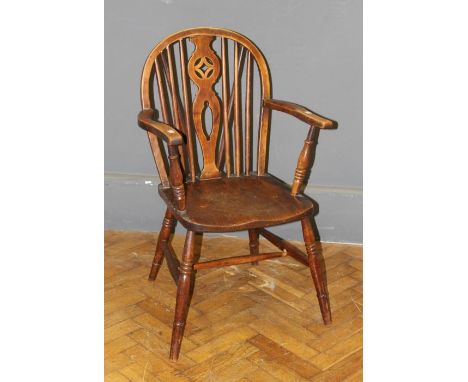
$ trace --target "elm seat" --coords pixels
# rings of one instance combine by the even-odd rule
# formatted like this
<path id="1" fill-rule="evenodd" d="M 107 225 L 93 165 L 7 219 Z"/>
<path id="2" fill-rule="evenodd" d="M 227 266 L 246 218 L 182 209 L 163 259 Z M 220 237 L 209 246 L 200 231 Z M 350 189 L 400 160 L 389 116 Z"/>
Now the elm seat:
<path id="1" fill-rule="evenodd" d="M 314 208 L 314 201 L 304 195 L 292 196 L 290 189 L 286 184 L 271 176 L 248 176 L 212 179 L 207 181 L 186 183 L 186 211 L 178 211 L 174 206 L 171 188 L 159 188 L 159 194 L 176 215 L 177 219 L 185 228 L 201 232 L 223 232 L 252 229 L 276 225 L 296 221 L 309 214 Z"/>

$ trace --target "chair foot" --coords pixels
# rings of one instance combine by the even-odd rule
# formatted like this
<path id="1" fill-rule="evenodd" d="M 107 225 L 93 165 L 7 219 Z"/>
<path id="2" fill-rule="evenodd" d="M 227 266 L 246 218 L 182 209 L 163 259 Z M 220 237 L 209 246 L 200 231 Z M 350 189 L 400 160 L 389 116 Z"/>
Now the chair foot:
<path id="1" fill-rule="evenodd" d="M 160 268 L 161 264 L 156 262 L 153 262 L 148 279 L 149 281 L 153 281 L 155 280 Z M 158 254 L 155 254 L 155 258 L 157 255 Z"/>
<path id="2" fill-rule="evenodd" d="M 301 220 L 302 227 L 305 245 L 308 257 L 309 266 L 311 274 L 315 287 L 323 321 L 325 325 L 329 325 L 332 321 L 329 299 L 326 289 L 324 277 L 323 278 L 324 271 L 320 264 L 318 245 L 319 243 L 316 239 L 309 216 L 307 216 Z"/>
<path id="3" fill-rule="evenodd" d="M 171 345 L 170 352 L 170 360 L 175 362 L 178 360 L 180 353 L 181 344 L 185 327 L 185 321 L 184 323 L 180 323 L 174 324 L 173 329 Z"/>
<path id="4" fill-rule="evenodd" d="M 183 337 L 190 299 L 190 291 L 193 274 L 193 267 L 194 245 L 195 232 L 192 231 L 188 231 L 186 236 L 179 276 L 177 294 L 176 304 L 171 343 L 170 354 L 170 359 L 174 361 L 178 360 Z"/>
<path id="5" fill-rule="evenodd" d="M 165 216 L 163 220 L 162 227 L 158 237 L 155 253 L 153 260 L 152 265 L 148 279 L 150 281 L 154 281 L 156 278 L 162 263 L 164 251 L 163 250 L 165 242 L 169 239 L 174 221 L 175 220 L 171 211 L 167 208 Z"/>
<path id="6" fill-rule="evenodd" d="M 250 254 L 253 255 L 258 255 L 259 253 L 259 235 L 258 231 L 254 229 L 250 229 L 249 231 L 248 229 L 249 239 L 249 244 Z M 250 264 L 252 265 L 257 265 L 260 263 L 257 261 L 255 261 Z"/>

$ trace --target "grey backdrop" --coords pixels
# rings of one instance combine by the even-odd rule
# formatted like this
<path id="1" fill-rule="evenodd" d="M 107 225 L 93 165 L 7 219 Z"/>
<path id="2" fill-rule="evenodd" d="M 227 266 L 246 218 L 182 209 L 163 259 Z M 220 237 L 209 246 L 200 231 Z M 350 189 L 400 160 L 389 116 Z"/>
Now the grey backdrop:
<path id="1" fill-rule="evenodd" d="M 207 0 L 106 0 L 105 5 L 105 228 L 158 231 L 165 208 L 157 195 L 156 171 L 145 132 L 136 126 L 136 116 L 140 108 L 139 83 L 142 66 L 151 48 L 167 35 L 179 30 L 199 26 L 216 26 L 236 30 L 253 40 L 264 53 L 272 72 L 274 98 L 297 102 L 339 122 L 338 130 L 321 132 L 315 163 L 306 192 L 321 205 L 317 221 L 322 240 L 329 241 L 362 243 L 362 2 L 355 0 L 286 1 L 274 0 L 247 1 Z M 291 181 L 299 152 L 308 129 L 305 124 L 278 112 L 273 112 L 270 146 L 269 172 L 287 181 Z M 291 224 L 273 230 L 287 238 L 300 239 L 300 224 Z"/>

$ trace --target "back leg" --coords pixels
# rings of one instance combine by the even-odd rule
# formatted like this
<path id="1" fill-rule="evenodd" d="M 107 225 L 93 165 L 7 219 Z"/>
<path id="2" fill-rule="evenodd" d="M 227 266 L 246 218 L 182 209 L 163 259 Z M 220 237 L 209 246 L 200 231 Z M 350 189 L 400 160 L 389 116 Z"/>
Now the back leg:
<path id="1" fill-rule="evenodd" d="M 324 324 L 327 325 L 331 323 L 331 314 L 328 293 L 327 295 L 323 274 L 323 269 L 321 268 L 319 256 L 318 245 L 312 226 L 310 219 L 310 216 L 306 216 L 301 221 L 305 245 L 308 257 L 309 266 L 315 287 L 320 308 Z"/>
<path id="2" fill-rule="evenodd" d="M 258 255 L 259 253 L 259 235 L 257 230 L 253 229 L 249 229 L 248 231 L 249 237 L 249 243 L 250 255 Z M 258 261 L 255 261 L 250 264 L 254 265 L 258 265 Z"/>
<path id="3" fill-rule="evenodd" d="M 156 249 L 150 273 L 148 278 L 150 281 L 154 281 L 162 264 L 164 251 L 163 251 L 165 243 L 166 243 L 170 236 L 175 219 L 171 210 L 167 208 L 165 216 L 163 220 L 162 227 L 158 237 Z"/>

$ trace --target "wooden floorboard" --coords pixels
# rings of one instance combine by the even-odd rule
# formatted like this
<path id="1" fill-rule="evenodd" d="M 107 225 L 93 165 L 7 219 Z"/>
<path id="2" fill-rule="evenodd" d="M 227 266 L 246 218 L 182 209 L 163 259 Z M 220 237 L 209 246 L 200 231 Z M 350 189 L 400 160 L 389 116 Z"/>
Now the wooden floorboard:
<path id="1" fill-rule="evenodd" d="M 176 288 L 164 261 L 155 283 L 147 280 L 153 255 L 157 234 L 123 231 L 105 231 L 105 381 L 218 381 L 222 382 L 235 381 L 337 381 L 362 381 L 362 246 L 323 243 L 323 254 L 327 268 L 327 278 L 331 304 L 333 324 L 327 327 L 323 325 L 309 270 L 301 264 L 288 257 L 265 260 L 256 265 L 246 264 L 198 271 L 179 362 L 173 363 L 168 358 L 175 302 Z M 222 237 L 204 237 L 200 247 L 201 261 L 213 260 L 225 256 L 240 256 L 248 254 L 248 241 L 240 238 Z M 185 240 L 182 236 L 175 235 L 171 241 L 179 257 Z M 273 252 L 277 249 L 261 237 L 260 252 Z"/>

